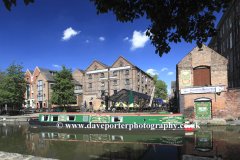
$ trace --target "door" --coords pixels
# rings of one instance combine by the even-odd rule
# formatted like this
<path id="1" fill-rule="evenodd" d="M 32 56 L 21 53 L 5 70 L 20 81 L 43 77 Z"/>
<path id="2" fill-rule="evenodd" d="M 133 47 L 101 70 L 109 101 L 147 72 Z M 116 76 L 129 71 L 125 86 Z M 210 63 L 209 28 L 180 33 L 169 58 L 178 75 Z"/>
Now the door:
<path id="1" fill-rule="evenodd" d="M 212 118 L 211 111 L 211 101 L 201 101 L 199 102 L 195 102 L 194 111 L 195 115 L 195 119 L 210 119 Z"/>

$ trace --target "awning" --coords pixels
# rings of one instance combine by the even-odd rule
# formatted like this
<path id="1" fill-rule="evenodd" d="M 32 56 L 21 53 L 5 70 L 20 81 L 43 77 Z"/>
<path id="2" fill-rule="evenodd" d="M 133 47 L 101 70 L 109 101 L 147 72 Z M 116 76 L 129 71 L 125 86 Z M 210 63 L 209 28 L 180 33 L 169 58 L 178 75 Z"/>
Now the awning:
<path id="1" fill-rule="evenodd" d="M 109 97 L 109 100 L 115 102 L 127 102 L 129 101 L 130 91 L 129 89 L 123 89 L 118 92 Z M 132 91 L 133 96 L 134 100 L 138 99 L 140 100 L 142 98 L 146 100 L 150 100 L 151 96 L 138 92 L 134 91 Z M 153 97 L 153 101 L 159 101 L 158 99 L 154 98 Z"/>

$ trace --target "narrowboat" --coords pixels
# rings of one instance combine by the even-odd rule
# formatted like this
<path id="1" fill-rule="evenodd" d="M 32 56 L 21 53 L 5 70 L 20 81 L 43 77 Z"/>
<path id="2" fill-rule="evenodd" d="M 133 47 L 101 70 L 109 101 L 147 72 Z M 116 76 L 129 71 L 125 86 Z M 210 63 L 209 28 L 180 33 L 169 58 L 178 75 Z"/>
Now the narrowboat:
<path id="1" fill-rule="evenodd" d="M 143 113 L 40 113 L 38 119 L 29 118 L 29 124 L 34 127 L 45 127 L 68 128 L 72 128 L 103 129 L 107 130 L 108 129 L 128 129 L 130 130 L 135 129 L 168 130 L 185 130 L 186 126 L 183 125 L 183 115 L 180 113 L 173 114 Z M 186 128 L 194 128 L 189 126 Z"/>

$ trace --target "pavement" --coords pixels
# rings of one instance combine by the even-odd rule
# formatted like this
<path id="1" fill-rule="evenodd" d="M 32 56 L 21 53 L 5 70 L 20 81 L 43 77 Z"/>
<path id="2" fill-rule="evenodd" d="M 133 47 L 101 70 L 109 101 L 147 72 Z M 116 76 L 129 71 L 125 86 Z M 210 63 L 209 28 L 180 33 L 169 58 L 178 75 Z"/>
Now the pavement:
<path id="1" fill-rule="evenodd" d="M 19 115 L 15 116 L 4 115 L 0 115 L 0 121 L 27 121 L 28 118 L 33 117 L 39 117 L 39 113 L 34 113 L 32 114 Z"/>
<path id="2" fill-rule="evenodd" d="M 14 160 L 12 159 L 19 160 L 55 160 L 57 159 L 47 158 L 40 157 L 29 155 L 23 155 L 18 153 L 14 153 L 4 152 L 0 151 L 0 160 Z"/>

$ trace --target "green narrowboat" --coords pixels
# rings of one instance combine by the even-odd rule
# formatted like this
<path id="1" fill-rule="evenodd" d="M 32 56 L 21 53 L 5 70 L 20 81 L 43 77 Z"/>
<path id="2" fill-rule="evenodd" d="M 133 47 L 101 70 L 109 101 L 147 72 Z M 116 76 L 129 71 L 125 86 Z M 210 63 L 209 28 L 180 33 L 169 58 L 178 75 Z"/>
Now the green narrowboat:
<path id="1" fill-rule="evenodd" d="M 61 128 L 83 128 L 108 129 L 149 129 L 153 130 L 158 129 L 184 129 L 183 124 L 183 116 L 181 113 L 173 114 L 168 114 L 146 113 L 39 113 L 39 120 L 29 119 L 29 124 L 32 126 L 47 126 Z"/>

